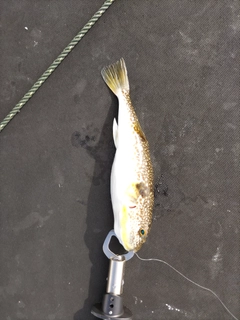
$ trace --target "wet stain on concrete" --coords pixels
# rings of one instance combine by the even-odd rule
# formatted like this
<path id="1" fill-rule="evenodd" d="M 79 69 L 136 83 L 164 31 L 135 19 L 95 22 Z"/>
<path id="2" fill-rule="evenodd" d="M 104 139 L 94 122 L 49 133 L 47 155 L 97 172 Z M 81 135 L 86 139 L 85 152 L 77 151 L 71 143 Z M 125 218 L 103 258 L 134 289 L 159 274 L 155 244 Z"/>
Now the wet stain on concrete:
<path id="1" fill-rule="evenodd" d="M 108 133 L 110 133 L 111 128 L 104 129 L 104 132 L 101 133 L 101 138 L 99 141 L 100 133 L 99 129 L 94 128 L 93 124 L 89 124 L 80 131 L 76 131 L 72 133 L 71 140 L 72 146 L 85 149 L 90 156 L 96 161 L 96 166 L 92 180 L 94 185 L 99 185 L 102 181 L 102 183 L 106 183 L 109 178 L 109 168 L 111 168 L 113 159 L 113 155 L 115 152 L 112 135 Z"/>

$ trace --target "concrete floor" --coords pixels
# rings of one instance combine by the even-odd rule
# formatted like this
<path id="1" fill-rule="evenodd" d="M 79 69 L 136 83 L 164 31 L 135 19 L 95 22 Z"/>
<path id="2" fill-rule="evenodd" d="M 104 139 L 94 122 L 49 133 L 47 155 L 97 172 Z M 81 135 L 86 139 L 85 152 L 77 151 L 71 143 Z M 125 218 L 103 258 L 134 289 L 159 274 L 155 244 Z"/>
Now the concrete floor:
<path id="1" fill-rule="evenodd" d="M 180 0 L 117 0 L 42 87 L 3 131 L 0 136 L 1 160 L 1 177 L 0 290 L 1 320 L 27 319 L 32 320 L 76 320 L 97 319 L 90 315 L 91 305 L 100 301 L 105 290 L 108 262 L 101 249 L 102 244 L 113 223 L 109 189 L 110 170 L 115 150 L 112 140 L 112 122 L 117 113 L 117 101 L 101 79 L 100 71 L 102 67 L 124 56 L 127 64 L 131 87 L 131 96 L 141 124 L 149 140 L 155 175 L 156 194 L 152 232 L 139 254 L 143 257 L 153 257 L 164 259 L 191 279 L 215 291 L 236 317 L 240 318 L 239 265 L 240 261 L 239 228 L 240 161 L 239 96 L 240 4 L 238 0 Z M 0 3 L 1 21 L 1 120 L 7 114 L 101 5 L 104 0 L 54 0 L 50 1 L 24 0 L 7 0 Z M 136 257 L 127 263 L 124 292 L 124 303 L 132 310 L 135 320 L 181 319 L 233 320 L 214 296 L 188 282 L 164 264 L 139 261 Z"/>

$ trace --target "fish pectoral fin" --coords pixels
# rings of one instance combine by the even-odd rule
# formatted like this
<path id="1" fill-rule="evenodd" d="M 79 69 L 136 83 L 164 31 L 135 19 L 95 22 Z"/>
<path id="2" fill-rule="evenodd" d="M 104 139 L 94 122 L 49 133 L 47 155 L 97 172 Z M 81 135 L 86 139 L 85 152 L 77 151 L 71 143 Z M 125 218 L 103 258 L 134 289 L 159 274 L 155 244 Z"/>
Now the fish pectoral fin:
<path id="1" fill-rule="evenodd" d="M 136 183 L 132 183 L 127 189 L 127 194 L 131 201 L 131 202 L 135 203 L 140 196 L 143 198 L 147 197 L 150 193 L 150 188 L 143 182 L 138 182 Z"/>
<path id="2" fill-rule="evenodd" d="M 136 187 L 136 184 L 135 183 L 131 183 L 133 184 L 129 185 L 126 191 L 126 193 L 131 202 L 134 202 L 132 203 L 136 202 L 139 196 L 139 193 Z"/>
<path id="3" fill-rule="evenodd" d="M 137 190 L 138 188 L 139 193 L 142 198 L 149 196 L 150 192 L 150 190 L 149 186 L 148 186 L 143 182 L 138 183 L 136 185 Z"/>
<path id="4" fill-rule="evenodd" d="M 117 118 L 114 118 L 113 123 L 113 137 L 114 143 L 116 148 L 118 148 L 118 125 L 116 119 Z"/>

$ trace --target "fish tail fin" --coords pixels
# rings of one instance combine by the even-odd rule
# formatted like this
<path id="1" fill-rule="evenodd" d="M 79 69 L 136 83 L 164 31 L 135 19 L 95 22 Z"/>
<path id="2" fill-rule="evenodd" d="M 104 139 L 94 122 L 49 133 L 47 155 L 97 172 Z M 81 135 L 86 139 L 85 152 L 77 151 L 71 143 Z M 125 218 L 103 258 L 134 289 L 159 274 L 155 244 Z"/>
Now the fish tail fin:
<path id="1" fill-rule="evenodd" d="M 125 62 L 123 58 L 122 58 L 114 64 L 104 67 L 101 72 L 103 78 L 105 82 L 112 91 L 117 96 L 121 95 L 122 92 L 125 91 L 129 92 L 129 84 Z"/>

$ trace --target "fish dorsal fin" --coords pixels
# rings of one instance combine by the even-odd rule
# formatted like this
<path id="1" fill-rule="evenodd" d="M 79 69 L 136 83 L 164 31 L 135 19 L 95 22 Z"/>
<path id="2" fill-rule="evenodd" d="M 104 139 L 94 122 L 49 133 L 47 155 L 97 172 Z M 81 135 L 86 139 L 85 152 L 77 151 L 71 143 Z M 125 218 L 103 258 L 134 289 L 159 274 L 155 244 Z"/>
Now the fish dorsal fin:
<path id="1" fill-rule="evenodd" d="M 142 140 L 147 141 L 146 137 L 138 121 L 134 123 L 134 131 L 139 135 Z"/>
<path id="2" fill-rule="evenodd" d="M 117 123 L 116 118 L 114 118 L 113 123 L 113 137 L 114 143 L 116 148 L 118 148 L 118 127 Z"/>

